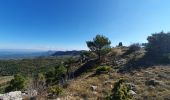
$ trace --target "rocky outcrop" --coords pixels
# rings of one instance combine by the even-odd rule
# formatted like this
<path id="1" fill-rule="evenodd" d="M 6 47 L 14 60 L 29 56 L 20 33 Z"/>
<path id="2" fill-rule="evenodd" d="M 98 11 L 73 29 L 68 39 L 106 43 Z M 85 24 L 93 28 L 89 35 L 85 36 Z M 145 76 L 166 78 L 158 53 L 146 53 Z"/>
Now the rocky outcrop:
<path id="1" fill-rule="evenodd" d="M 4 94 L 0 94 L 0 100 L 23 100 L 23 98 L 30 98 L 38 96 L 37 95 L 37 91 L 35 90 L 28 90 L 30 91 L 26 91 L 23 93 L 20 91 L 15 91 Z"/>
<path id="2" fill-rule="evenodd" d="M 15 92 L 11 92 L 4 94 L 0 94 L 0 100 L 22 100 L 22 95 L 21 91 L 13 91 Z"/>

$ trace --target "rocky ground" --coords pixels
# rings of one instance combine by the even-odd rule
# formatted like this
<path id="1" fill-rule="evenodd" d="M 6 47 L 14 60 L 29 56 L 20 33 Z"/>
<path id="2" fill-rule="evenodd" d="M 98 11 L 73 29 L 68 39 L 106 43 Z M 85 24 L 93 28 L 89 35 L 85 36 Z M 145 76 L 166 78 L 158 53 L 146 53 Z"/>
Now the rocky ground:
<path id="1" fill-rule="evenodd" d="M 143 57 L 145 53 L 146 52 L 142 49 L 134 53 L 123 56 L 125 51 L 127 50 L 127 48 L 121 49 L 123 48 L 115 48 L 117 49 L 112 50 L 117 52 L 117 58 L 116 62 L 111 62 L 111 60 L 116 59 L 111 56 L 111 58 L 108 57 L 109 66 L 115 69 L 108 73 L 103 73 L 98 75 L 94 74 L 96 73 L 96 69 L 91 70 L 76 78 L 70 81 L 68 86 L 64 91 L 64 92 L 60 97 L 61 100 L 104 100 L 106 96 L 110 94 L 115 82 L 119 80 L 120 78 L 124 78 L 127 79 L 126 84 L 130 86 L 131 90 L 131 94 L 133 94 L 135 100 L 170 100 L 170 65 L 158 65 L 148 66 L 144 68 L 139 69 L 130 71 L 131 72 L 120 73 L 119 70 L 121 67 L 125 67 L 127 65 L 126 63 L 132 59 L 139 59 Z M 133 66 L 131 67 L 135 67 L 137 66 Z"/>
<path id="2" fill-rule="evenodd" d="M 113 88 L 115 82 L 116 82 L 121 78 L 127 79 L 126 80 L 126 84 L 130 87 L 130 91 L 129 92 L 133 95 L 134 99 L 135 100 L 170 100 L 170 65 L 157 65 L 149 66 L 135 70 L 131 70 L 130 72 L 125 72 L 123 73 L 119 70 L 125 67 L 126 67 L 128 61 L 132 59 L 138 59 L 142 58 L 145 53 L 143 50 L 124 56 L 123 55 L 127 48 L 123 49 L 117 48 L 113 50 L 115 51 L 116 49 L 117 53 L 115 59 L 112 55 L 106 59 L 106 62 L 102 65 L 106 65 L 114 69 L 110 71 L 105 73 L 96 74 L 97 66 L 90 70 L 82 73 L 82 74 L 68 81 L 66 85 L 64 86 L 63 93 L 55 100 L 105 100 L 105 97 L 108 96 Z M 0 95 L 0 97 L 5 96 L 9 96 L 7 95 Z M 131 67 L 135 67 L 137 66 L 133 66 Z"/>
<path id="3" fill-rule="evenodd" d="M 123 77 L 123 78 L 127 79 L 127 85 L 130 85 L 132 94 L 134 95 L 134 99 L 137 100 L 170 100 L 170 66 L 154 66 L 154 67 L 139 71 L 134 71 L 133 73 L 129 74 L 130 73 L 122 74 L 116 72 L 104 74 L 94 76 L 94 72 L 90 72 L 85 74 L 78 78 L 74 80 L 71 80 L 69 85 L 68 87 L 60 98 L 62 100 L 85 100 L 83 99 L 90 100 L 102 100 L 110 93 L 112 89 L 114 84 L 118 79 Z"/>

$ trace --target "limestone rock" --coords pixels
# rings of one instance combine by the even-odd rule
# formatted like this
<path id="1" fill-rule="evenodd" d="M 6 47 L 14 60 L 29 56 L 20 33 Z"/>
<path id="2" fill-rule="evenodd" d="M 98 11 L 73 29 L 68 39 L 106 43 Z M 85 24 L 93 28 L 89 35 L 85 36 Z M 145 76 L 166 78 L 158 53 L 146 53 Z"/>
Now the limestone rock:
<path id="1" fill-rule="evenodd" d="M 15 92 L 10 92 L 5 94 L 1 94 L 0 96 L 0 100 L 2 99 L 3 100 L 22 100 L 22 95 L 21 91 L 13 91 Z"/>
<path id="2" fill-rule="evenodd" d="M 132 91 L 134 90 L 129 90 L 129 94 L 134 95 L 136 95 L 136 92 Z"/>
<path id="3" fill-rule="evenodd" d="M 96 91 L 97 87 L 98 86 L 91 86 L 92 91 Z"/>

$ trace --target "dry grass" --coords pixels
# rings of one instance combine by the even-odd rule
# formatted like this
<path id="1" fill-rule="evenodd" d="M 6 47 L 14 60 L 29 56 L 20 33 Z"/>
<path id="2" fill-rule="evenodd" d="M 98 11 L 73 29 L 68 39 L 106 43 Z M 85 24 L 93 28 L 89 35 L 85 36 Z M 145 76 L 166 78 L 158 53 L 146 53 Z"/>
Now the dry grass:
<path id="1" fill-rule="evenodd" d="M 0 84 L 2 84 L 10 81 L 15 77 L 11 76 L 2 76 L 4 77 L 0 77 Z"/>
<path id="2" fill-rule="evenodd" d="M 112 87 L 114 84 L 118 79 L 123 77 L 129 80 L 127 81 L 136 85 L 136 91 L 134 91 L 138 94 L 135 97 L 135 99 L 140 100 L 163 100 L 169 96 L 170 96 L 170 66 L 156 66 L 154 67 L 139 71 L 134 71 L 133 74 L 122 74 L 114 72 L 110 74 L 104 74 L 93 76 L 92 77 L 93 72 L 91 72 L 87 73 L 76 79 L 71 81 L 69 86 L 68 87 L 65 91 L 64 97 L 66 97 L 62 99 L 70 100 L 81 100 L 79 99 L 85 100 L 83 99 L 92 100 L 103 100 L 107 93 L 111 92 L 112 88 Z M 164 83 L 164 86 L 157 86 L 155 87 L 146 85 L 145 82 L 150 79 L 155 79 Z M 91 86 L 97 86 L 97 88 L 94 92 L 91 88 Z M 161 76 L 162 74 L 162 78 Z"/>

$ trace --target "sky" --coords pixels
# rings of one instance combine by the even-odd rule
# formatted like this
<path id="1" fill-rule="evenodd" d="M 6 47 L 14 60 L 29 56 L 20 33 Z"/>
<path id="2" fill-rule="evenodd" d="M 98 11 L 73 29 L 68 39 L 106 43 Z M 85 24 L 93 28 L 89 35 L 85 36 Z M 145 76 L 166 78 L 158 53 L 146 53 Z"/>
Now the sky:
<path id="1" fill-rule="evenodd" d="M 49 50 L 78 50 L 87 49 L 86 41 L 91 40 L 98 34 L 104 35 L 110 39 L 112 43 L 112 46 L 116 46 L 119 42 L 123 42 L 124 45 L 127 45 L 138 42 L 141 43 L 147 42 L 146 38 L 153 33 L 162 31 L 162 30 L 166 32 L 170 31 L 170 0 L 0 0 L 0 49 L 26 49 Z"/>

